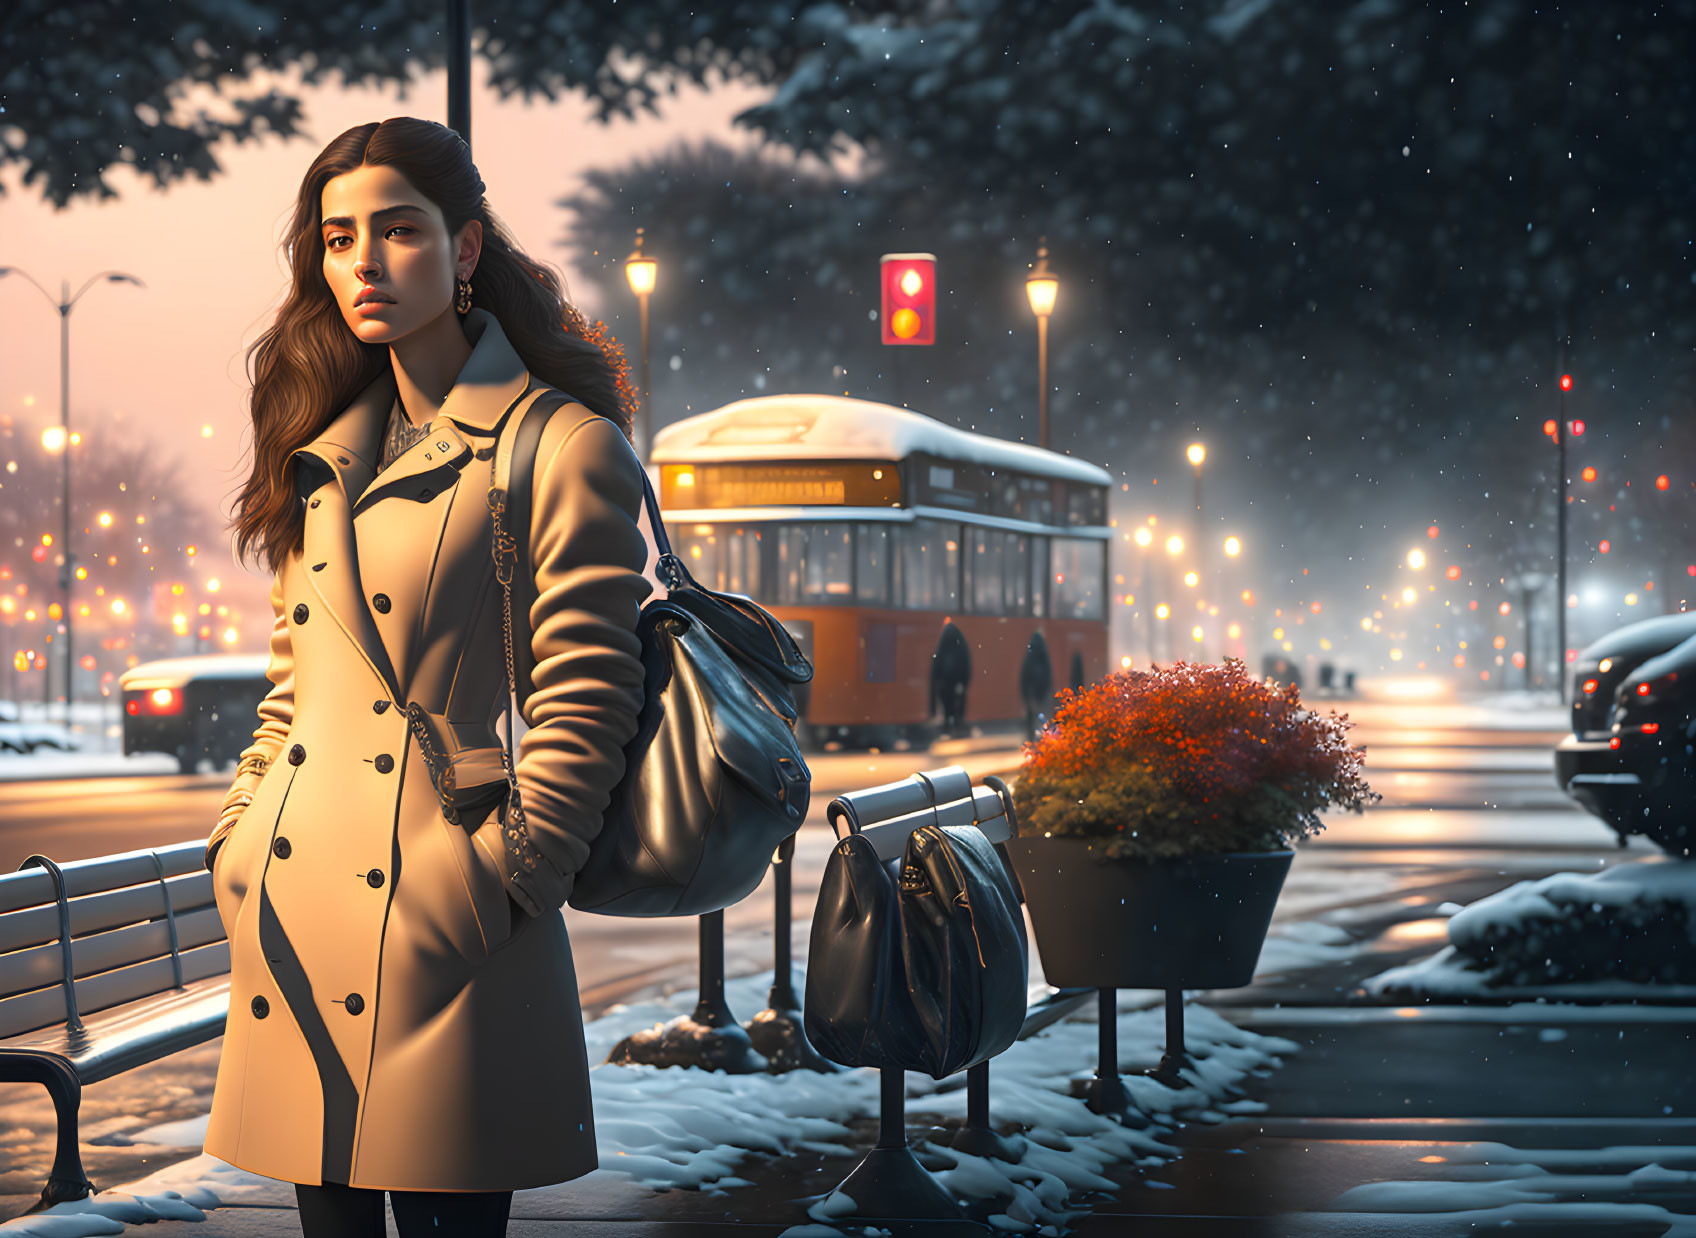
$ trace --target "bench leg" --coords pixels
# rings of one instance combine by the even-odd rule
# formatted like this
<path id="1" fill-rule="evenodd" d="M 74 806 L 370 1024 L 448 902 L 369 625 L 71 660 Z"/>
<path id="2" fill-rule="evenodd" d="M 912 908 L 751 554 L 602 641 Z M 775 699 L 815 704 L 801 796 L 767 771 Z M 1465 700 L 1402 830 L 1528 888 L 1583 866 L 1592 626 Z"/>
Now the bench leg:
<path id="1" fill-rule="evenodd" d="M 886 1067 L 881 1070 L 880 1132 L 878 1142 L 835 1189 L 855 1201 L 853 1214 L 835 1219 L 850 1222 L 897 1220 L 928 1220 L 936 1222 L 964 1219 L 965 1212 L 949 1193 L 916 1159 L 906 1139 L 904 1109 L 904 1071 Z M 939 1236 L 951 1231 L 938 1227 L 934 1230 Z"/>
<path id="2" fill-rule="evenodd" d="M 26 1215 L 44 1210 L 58 1203 L 87 1198 L 96 1188 L 87 1178 L 81 1162 L 78 1135 L 81 1083 L 73 1067 L 61 1057 L 43 1052 L 22 1050 L 9 1052 L 0 1057 L 0 1081 L 41 1083 L 47 1088 L 55 1108 L 57 1120 L 57 1144 L 54 1162 L 39 1201 L 29 1209 Z"/>

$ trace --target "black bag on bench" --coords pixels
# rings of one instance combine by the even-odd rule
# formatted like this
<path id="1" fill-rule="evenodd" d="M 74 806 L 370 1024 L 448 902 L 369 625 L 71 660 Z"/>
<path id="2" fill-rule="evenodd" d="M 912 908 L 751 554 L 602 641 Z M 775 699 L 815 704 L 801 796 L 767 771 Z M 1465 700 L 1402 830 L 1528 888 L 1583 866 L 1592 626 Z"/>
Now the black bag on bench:
<path id="1" fill-rule="evenodd" d="M 824 1056 L 841 1064 L 920 1071 L 939 1079 L 995 1056 L 1016 1040 L 1026 1014 L 1028 970 L 1024 922 L 1016 892 L 995 847 L 976 826 L 925 825 L 909 835 L 904 860 L 879 861 L 872 843 L 856 831 L 840 841 L 827 862 L 812 926 L 803 1019 L 807 1037 Z"/>

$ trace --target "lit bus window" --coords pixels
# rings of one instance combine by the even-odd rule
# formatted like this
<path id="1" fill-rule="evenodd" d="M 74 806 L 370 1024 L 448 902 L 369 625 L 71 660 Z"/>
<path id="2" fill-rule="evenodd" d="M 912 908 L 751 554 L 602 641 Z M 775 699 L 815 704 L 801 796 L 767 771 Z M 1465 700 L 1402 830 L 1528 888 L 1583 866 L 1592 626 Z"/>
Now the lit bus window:
<path id="1" fill-rule="evenodd" d="M 1006 589 L 1005 566 L 1003 554 L 1004 535 L 1001 530 L 968 527 L 967 534 L 971 548 L 969 567 L 971 586 L 971 606 L 974 613 L 990 615 L 1006 614 Z"/>
<path id="2" fill-rule="evenodd" d="M 1061 619 L 1101 619 L 1103 615 L 1103 596 L 1102 589 L 1104 541 L 1055 537 L 1051 541 L 1051 595 L 1054 617 Z"/>
<path id="3" fill-rule="evenodd" d="M 852 603 L 852 527 L 846 522 L 814 522 L 777 526 L 776 599 L 777 604 L 834 603 Z"/>
<path id="4" fill-rule="evenodd" d="M 878 523 L 859 523 L 854 525 L 855 552 L 854 592 L 856 601 L 863 604 L 888 606 L 891 598 L 890 525 Z"/>
<path id="5" fill-rule="evenodd" d="M 1030 614 L 1030 539 L 1026 534 L 1003 533 L 1003 577 L 1006 594 L 1006 614 L 1024 616 Z"/>
<path id="6" fill-rule="evenodd" d="M 758 600 L 761 596 L 760 561 L 762 534 L 758 528 L 726 525 L 695 524 L 681 525 L 668 525 L 668 532 L 673 549 L 699 584 L 716 591 L 742 594 Z"/>
<path id="7" fill-rule="evenodd" d="M 911 609 L 946 610 L 959 606 L 960 554 L 960 526 L 949 522 L 921 519 L 898 527 L 899 550 L 895 558 L 898 577 L 897 605 Z"/>
<path id="8" fill-rule="evenodd" d="M 1030 615 L 1041 618 L 1048 616 L 1049 540 L 1045 537 L 1032 537 L 1030 543 Z"/>

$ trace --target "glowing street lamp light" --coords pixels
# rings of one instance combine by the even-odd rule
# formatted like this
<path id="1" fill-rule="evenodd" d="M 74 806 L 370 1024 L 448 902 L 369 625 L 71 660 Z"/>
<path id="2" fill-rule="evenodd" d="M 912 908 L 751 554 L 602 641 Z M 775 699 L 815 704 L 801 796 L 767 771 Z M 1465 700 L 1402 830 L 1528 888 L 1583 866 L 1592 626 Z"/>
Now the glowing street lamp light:
<path id="1" fill-rule="evenodd" d="M 1241 551 L 1241 543 L 1239 539 L 1233 536 L 1226 539 L 1223 547 L 1226 555 L 1233 558 L 1238 556 Z"/>
<path id="2" fill-rule="evenodd" d="M 1413 549 L 1408 552 L 1407 559 L 1407 563 L 1409 567 L 1415 570 L 1423 569 L 1426 563 L 1426 558 L 1423 552 L 1418 549 Z"/>
<path id="3" fill-rule="evenodd" d="M 125 273 L 106 270 L 90 277 L 74 296 L 70 295 L 68 281 L 61 281 L 61 295 L 57 301 L 26 272 L 12 266 L 0 266 L 0 276 L 17 275 L 36 287 L 57 311 L 61 321 L 61 425 L 51 439 L 44 433 L 43 442 L 50 452 L 59 452 L 61 456 L 61 499 L 63 564 L 60 575 L 60 586 L 63 594 L 65 662 L 65 719 L 68 728 L 70 721 L 75 667 L 71 593 L 75 567 L 71 538 L 70 447 L 77 445 L 80 436 L 70 433 L 68 403 L 69 373 L 69 331 L 70 315 L 76 304 L 95 282 L 103 277 L 109 283 L 132 283 L 145 289 L 144 281 Z M 51 671 L 44 675 L 44 705 L 51 699 Z"/>
<path id="4" fill-rule="evenodd" d="M 651 412 L 649 350 L 649 296 L 657 283 L 657 260 L 642 252 L 644 228 L 638 226 L 634 251 L 625 259 L 625 270 L 629 286 L 639 301 L 641 347 L 641 395 L 639 403 L 638 454 L 644 465 L 648 462 L 650 446 L 650 428 Z"/>
<path id="5" fill-rule="evenodd" d="M 1039 239 L 1039 250 L 1037 263 L 1025 281 L 1029 304 L 1038 321 L 1039 335 L 1039 445 L 1045 449 L 1049 446 L 1048 419 L 1047 336 L 1048 321 L 1057 300 L 1058 278 L 1048 270 L 1046 236 Z"/>

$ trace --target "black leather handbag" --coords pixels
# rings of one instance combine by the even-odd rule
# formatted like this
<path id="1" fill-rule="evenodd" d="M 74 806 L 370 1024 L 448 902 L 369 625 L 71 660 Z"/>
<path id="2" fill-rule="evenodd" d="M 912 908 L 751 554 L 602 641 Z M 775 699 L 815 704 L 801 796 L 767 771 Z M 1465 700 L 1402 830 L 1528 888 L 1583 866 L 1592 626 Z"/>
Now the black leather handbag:
<path id="1" fill-rule="evenodd" d="M 621 916 L 684 916 L 723 910 L 759 886 L 776 848 L 800 827 L 810 802 L 810 774 L 793 733 L 798 716 L 789 685 L 809 681 L 813 669 L 785 627 L 745 595 L 717 593 L 698 584 L 672 551 L 653 491 L 644 471 L 644 501 L 658 553 L 656 571 L 669 592 L 644 604 L 636 625 L 646 677 L 637 733 L 625 748 L 626 768 L 567 901 L 578 910 Z M 530 625 L 514 633 L 514 615 L 529 616 L 536 592 L 527 547 L 535 457 L 546 419 L 572 397 L 551 391 L 526 408 L 513 440 L 508 476 L 501 476 L 507 453 L 498 452 L 490 505 L 496 521 L 495 554 L 506 603 L 505 630 L 510 687 L 520 702 L 532 691 L 533 658 Z M 510 744 L 512 720 L 508 703 L 508 749 L 501 754 L 508 785 L 506 818 L 523 832 L 523 818 Z"/>
<path id="2" fill-rule="evenodd" d="M 1024 923 L 1015 888 L 993 844 L 976 827 L 927 825 L 908 836 L 904 858 L 880 861 L 871 842 L 856 831 L 840 841 L 827 861 L 812 924 L 804 1001 L 805 1035 L 822 1055 L 839 1064 L 920 1071 L 938 1079 L 991 1058 L 1013 1043 L 1022 1027 L 1027 1005 L 1028 966 Z"/>

